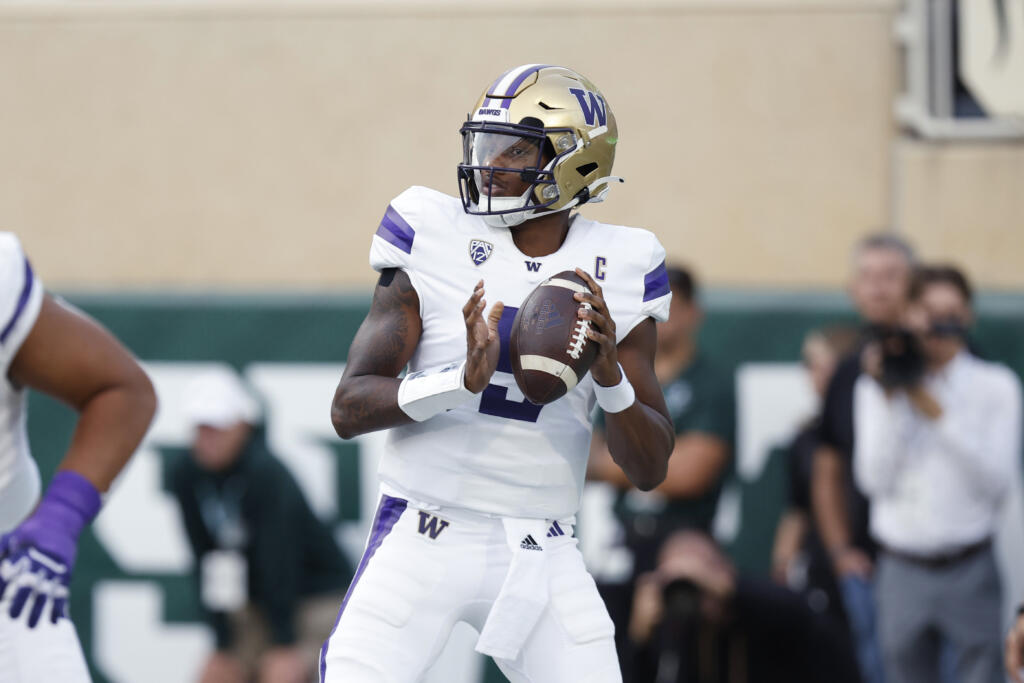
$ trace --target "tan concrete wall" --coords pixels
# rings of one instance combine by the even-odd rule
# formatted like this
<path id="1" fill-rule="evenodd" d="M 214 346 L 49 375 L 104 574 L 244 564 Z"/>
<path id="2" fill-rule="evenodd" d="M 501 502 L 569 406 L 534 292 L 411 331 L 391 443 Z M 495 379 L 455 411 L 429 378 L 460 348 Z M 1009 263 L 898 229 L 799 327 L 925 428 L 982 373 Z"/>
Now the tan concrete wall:
<path id="1" fill-rule="evenodd" d="M 918 244 L 923 258 L 947 260 L 962 266 L 980 283 L 989 287 L 1020 289 L 1024 284 L 1024 144 L 929 144 L 912 140 L 903 140 L 897 146 L 898 221 L 906 236 Z"/>
<path id="2" fill-rule="evenodd" d="M 891 111 L 898 62 L 890 25 L 895 2 L 866 0 L 648 1 L 469 3 L 459 1 L 380 3 L 370 1 L 298 4 L 49 4 L 0 6 L 0 226 L 20 232 L 40 271 L 57 287 L 328 287 L 372 282 L 365 256 L 369 238 L 389 199 L 413 182 L 455 192 L 459 124 L 482 88 L 510 65 L 534 61 L 570 64 L 598 82 L 618 116 L 622 139 L 616 171 L 628 179 L 605 204 L 586 211 L 595 218 L 649 227 L 661 236 L 672 257 L 692 262 L 711 284 L 836 286 L 844 276 L 847 248 L 858 234 L 889 222 Z"/>

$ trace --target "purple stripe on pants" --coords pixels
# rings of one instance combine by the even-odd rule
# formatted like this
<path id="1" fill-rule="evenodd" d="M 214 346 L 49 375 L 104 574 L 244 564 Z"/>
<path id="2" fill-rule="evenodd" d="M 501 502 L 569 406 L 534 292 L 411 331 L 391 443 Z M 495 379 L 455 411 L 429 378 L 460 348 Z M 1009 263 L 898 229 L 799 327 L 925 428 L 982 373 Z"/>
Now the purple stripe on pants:
<path id="1" fill-rule="evenodd" d="M 383 495 L 376 513 L 369 541 L 340 608 L 334 627 L 322 646 L 320 656 L 320 679 L 321 683 L 325 680 L 326 668 L 326 658 L 329 641 L 337 629 L 341 617 L 358 581 L 365 570 L 370 560 L 406 509 L 408 501 L 398 498 Z"/>

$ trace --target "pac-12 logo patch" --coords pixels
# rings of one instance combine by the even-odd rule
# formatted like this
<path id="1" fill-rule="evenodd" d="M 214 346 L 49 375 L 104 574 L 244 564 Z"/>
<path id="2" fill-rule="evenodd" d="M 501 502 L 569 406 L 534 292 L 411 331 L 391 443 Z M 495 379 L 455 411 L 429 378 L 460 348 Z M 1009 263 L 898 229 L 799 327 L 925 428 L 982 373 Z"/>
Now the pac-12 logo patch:
<path id="1" fill-rule="evenodd" d="M 494 248 L 492 244 L 482 240 L 474 239 L 469 242 L 469 255 L 474 264 L 478 266 L 485 262 L 489 258 L 492 253 Z"/>

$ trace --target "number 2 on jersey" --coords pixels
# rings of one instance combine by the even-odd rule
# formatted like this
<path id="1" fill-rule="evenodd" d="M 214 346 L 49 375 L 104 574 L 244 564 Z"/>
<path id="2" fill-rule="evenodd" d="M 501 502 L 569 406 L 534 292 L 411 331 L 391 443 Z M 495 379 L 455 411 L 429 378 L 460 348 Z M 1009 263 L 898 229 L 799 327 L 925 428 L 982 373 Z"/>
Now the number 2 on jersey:
<path id="1" fill-rule="evenodd" d="M 529 422 L 537 422 L 542 406 L 531 403 L 524 398 L 521 402 L 507 400 L 507 387 L 491 384 L 487 385 L 481 395 L 479 412 L 499 417 Z M 511 362 L 509 347 L 512 324 L 518 308 L 506 306 L 498 325 L 500 344 L 500 352 L 496 372 L 504 372 L 512 375 L 513 370 Z"/>

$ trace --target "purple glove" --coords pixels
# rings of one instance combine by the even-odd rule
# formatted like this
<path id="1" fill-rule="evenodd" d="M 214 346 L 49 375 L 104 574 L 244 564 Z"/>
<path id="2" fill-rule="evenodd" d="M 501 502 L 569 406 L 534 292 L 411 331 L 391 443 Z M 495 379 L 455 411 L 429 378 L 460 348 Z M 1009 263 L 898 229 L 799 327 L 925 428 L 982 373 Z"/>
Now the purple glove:
<path id="1" fill-rule="evenodd" d="M 11 532 L 0 537 L 0 599 L 10 598 L 10 617 L 17 619 L 32 597 L 32 604 L 28 614 L 28 626 L 34 629 L 49 598 L 52 606 L 50 620 L 54 624 L 59 618 L 66 617 L 66 606 L 69 584 L 76 554 L 78 537 L 83 528 L 95 517 L 101 506 L 100 494 L 90 482 L 76 472 L 65 470 L 57 473 L 34 513 Z"/>

